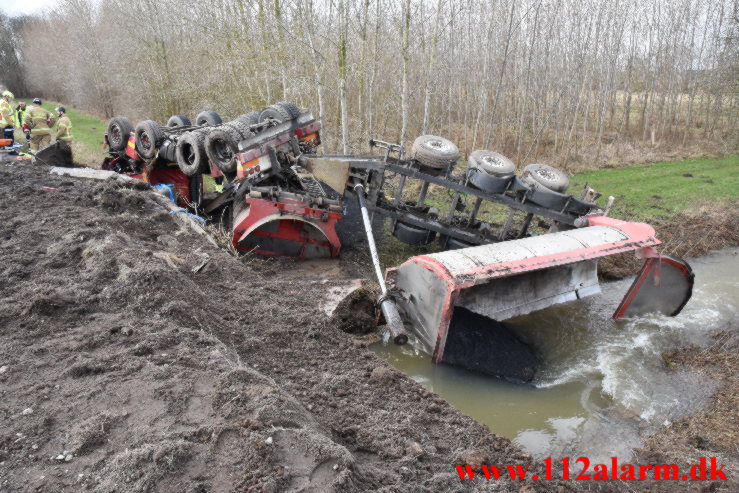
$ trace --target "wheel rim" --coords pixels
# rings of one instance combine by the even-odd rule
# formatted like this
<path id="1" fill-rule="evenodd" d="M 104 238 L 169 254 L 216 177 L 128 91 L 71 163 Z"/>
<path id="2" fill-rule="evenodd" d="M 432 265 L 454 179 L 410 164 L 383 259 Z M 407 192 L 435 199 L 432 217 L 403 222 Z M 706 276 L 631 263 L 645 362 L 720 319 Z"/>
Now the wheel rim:
<path id="1" fill-rule="evenodd" d="M 492 167 L 499 168 L 503 168 L 504 164 L 500 159 L 494 156 L 489 156 L 489 155 L 481 158 L 481 162 L 482 161 L 486 164 Z"/>
<path id="2" fill-rule="evenodd" d="M 148 135 L 144 134 L 141 137 L 141 139 L 142 149 L 148 152 L 152 148 L 150 139 L 149 139 Z"/>
<path id="3" fill-rule="evenodd" d="M 122 141 L 122 133 L 120 127 L 117 125 L 113 125 L 111 129 L 111 140 L 115 146 L 118 146 Z"/>
<path id="4" fill-rule="evenodd" d="M 234 155 L 229 144 L 224 141 L 218 140 L 215 144 L 215 152 L 218 159 L 222 162 L 228 162 L 232 159 Z"/>
<path id="5" fill-rule="evenodd" d="M 556 181 L 557 177 L 555 173 L 550 170 L 542 168 L 535 170 L 536 175 L 542 178 L 543 179 L 551 182 Z"/>
<path id="6" fill-rule="evenodd" d="M 431 140 L 426 143 L 426 146 L 434 150 L 445 151 L 449 149 L 450 148 L 448 144 L 440 140 Z"/>

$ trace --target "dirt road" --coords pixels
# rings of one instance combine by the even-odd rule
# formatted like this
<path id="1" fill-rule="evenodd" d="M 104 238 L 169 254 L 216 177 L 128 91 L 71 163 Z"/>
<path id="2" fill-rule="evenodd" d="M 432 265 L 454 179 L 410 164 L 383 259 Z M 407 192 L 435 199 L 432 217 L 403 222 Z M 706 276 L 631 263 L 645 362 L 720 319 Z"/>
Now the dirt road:
<path id="1" fill-rule="evenodd" d="M 146 191 L 109 182 L 92 182 L 48 175 L 48 168 L 13 164 L 0 167 L 0 476 L 0 491 L 204 492 L 229 491 L 457 491 L 473 487 L 459 482 L 453 463 L 524 463 L 529 460 L 506 440 L 495 435 L 391 367 L 351 337 L 331 326 L 321 307 L 322 293 L 336 283 L 275 277 L 281 264 L 237 259 L 177 225 Z M 518 491 L 521 485 L 501 481 L 474 485 L 479 490 Z M 579 486 L 540 483 L 535 491 Z"/>

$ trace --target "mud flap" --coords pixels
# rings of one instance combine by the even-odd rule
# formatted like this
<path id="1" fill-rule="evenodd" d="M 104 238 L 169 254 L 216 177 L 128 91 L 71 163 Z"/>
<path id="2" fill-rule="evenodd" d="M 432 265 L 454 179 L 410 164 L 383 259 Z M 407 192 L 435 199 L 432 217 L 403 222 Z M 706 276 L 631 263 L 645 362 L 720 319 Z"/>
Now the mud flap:
<path id="1" fill-rule="evenodd" d="M 670 316 L 677 316 L 691 297 L 694 280 L 694 274 L 689 264 L 682 258 L 664 255 L 647 258 L 631 286 L 613 315 L 613 319 L 618 319 L 638 316 L 650 313 L 658 313 Z"/>
<path id="2" fill-rule="evenodd" d="M 250 198 L 246 200 L 248 206 L 233 220 L 233 245 L 237 250 L 253 251 L 264 255 L 287 256 L 305 259 L 329 258 L 338 256 L 341 245 L 335 230 L 335 222 L 343 216 L 338 213 L 309 207 L 305 204 L 296 202 L 281 202 Z"/>

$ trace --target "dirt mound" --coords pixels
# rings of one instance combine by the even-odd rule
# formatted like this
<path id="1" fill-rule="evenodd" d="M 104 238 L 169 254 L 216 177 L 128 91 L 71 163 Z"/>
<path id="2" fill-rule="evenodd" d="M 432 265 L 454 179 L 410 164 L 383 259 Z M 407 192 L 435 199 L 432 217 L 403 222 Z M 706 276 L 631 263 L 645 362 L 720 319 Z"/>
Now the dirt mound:
<path id="1" fill-rule="evenodd" d="M 331 324 L 344 332 L 363 335 L 374 331 L 377 327 L 377 319 L 378 315 L 375 301 L 378 297 L 378 293 L 372 291 L 366 288 L 361 288 L 352 292 L 341 301 L 336 308 L 330 320 Z"/>
<path id="2" fill-rule="evenodd" d="M 496 463 L 521 463 L 530 460 L 511 445 L 394 369 L 332 325 L 320 308 L 322 294 L 333 282 L 306 284 L 253 270 L 248 261 L 236 259 L 189 231 L 179 230 L 172 218 L 143 191 L 111 182 L 95 183 L 48 175 L 47 168 L 15 165 L 0 167 L 0 339 L 0 491 L 276 491 L 459 490 L 462 485 L 452 465 L 473 457 Z M 513 485 L 504 481 L 475 484 L 476 489 L 513 490 Z M 557 483 L 537 484 L 537 489 L 557 489 Z M 393 378 L 371 378 L 383 372 Z"/>

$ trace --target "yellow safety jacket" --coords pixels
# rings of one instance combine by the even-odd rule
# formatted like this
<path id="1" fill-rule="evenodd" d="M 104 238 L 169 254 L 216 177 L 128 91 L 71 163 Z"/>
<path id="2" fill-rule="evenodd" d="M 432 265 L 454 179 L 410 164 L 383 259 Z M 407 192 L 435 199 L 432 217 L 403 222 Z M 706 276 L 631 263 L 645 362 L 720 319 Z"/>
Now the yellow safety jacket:
<path id="1" fill-rule="evenodd" d="M 3 128 L 15 126 L 14 112 L 9 102 L 3 98 L 0 101 L 0 128 L 5 129 Z"/>
<path id="2" fill-rule="evenodd" d="M 27 110 L 24 121 L 31 130 L 31 135 L 51 135 L 50 122 L 53 123 L 53 114 L 40 106 L 32 106 Z"/>
<path id="3" fill-rule="evenodd" d="M 23 123 L 25 118 L 24 118 L 28 108 L 26 107 L 22 108 L 18 107 L 16 110 L 16 126 L 21 126 Z"/>
<path id="4" fill-rule="evenodd" d="M 56 140 L 59 141 L 60 140 L 68 142 L 72 141 L 72 132 L 71 134 L 72 126 L 71 121 L 68 116 L 64 115 L 60 117 L 60 118 L 57 124 L 57 129 Z"/>

